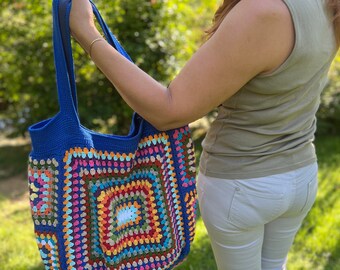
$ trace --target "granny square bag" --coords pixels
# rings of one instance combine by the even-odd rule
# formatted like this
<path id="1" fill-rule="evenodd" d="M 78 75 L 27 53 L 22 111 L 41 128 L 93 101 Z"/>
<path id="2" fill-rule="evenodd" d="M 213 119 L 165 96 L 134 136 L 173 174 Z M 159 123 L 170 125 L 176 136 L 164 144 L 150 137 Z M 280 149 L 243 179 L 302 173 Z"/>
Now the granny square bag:
<path id="1" fill-rule="evenodd" d="M 156 129 L 139 115 L 134 113 L 129 134 L 124 136 L 101 134 L 87 129 L 80 124 L 77 107 L 77 100 L 69 26 L 70 0 L 53 0 L 53 33 L 54 55 L 60 111 L 54 117 L 32 125 L 29 129 L 32 142 L 32 150 L 29 157 L 28 172 L 31 211 L 34 223 L 35 234 L 41 257 L 46 269 L 133 269 L 138 270 L 171 269 L 183 261 L 189 252 L 195 229 L 196 196 L 195 185 L 195 158 L 192 140 L 188 126 L 164 132 Z M 109 29 L 92 2 L 94 12 L 108 42 L 126 57 L 130 59 Z"/>

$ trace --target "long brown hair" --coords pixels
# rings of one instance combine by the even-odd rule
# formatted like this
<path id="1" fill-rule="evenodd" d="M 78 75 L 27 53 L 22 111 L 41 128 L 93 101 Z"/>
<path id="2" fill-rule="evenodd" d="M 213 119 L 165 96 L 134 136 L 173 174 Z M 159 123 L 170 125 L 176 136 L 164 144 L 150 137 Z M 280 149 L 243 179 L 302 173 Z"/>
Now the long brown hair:
<path id="1" fill-rule="evenodd" d="M 213 35 L 220 25 L 225 17 L 235 5 L 241 1 L 242 0 L 223 0 L 222 4 L 220 6 L 217 10 L 213 18 L 213 23 L 211 27 L 207 30 L 206 31 L 206 39 L 208 39 Z M 339 45 L 340 43 L 340 0 L 326 0 L 326 2 L 329 8 L 330 8 L 333 15 L 333 21 L 335 32 L 336 38 L 338 42 Z"/>
<path id="2" fill-rule="evenodd" d="M 333 15 L 333 22 L 335 31 L 336 39 L 339 46 L 340 42 L 340 0 L 326 0 L 326 2 L 329 8 L 330 8 Z"/>
<path id="3" fill-rule="evenodd" d="M 206 35 L 206 39 L 209 39 L 216 31 L 222 22 L 225 17 L 230 11 L 240 0 L 224 0 L 223 2 L 217 10 L 214 15 L 213 20 L 212 26 L 205 31 Z"/>

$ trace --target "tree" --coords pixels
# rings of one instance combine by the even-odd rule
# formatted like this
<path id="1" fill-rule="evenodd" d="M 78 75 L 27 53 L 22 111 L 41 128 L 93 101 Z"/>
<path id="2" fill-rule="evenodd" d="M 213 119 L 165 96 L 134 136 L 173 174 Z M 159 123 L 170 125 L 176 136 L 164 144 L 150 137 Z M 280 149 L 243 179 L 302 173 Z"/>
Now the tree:
<path id="1" fill-rule="evenodd" d="M 317 114 L 318 120 L 318 134 L 340 134 L 340 56 L 338 55 L 333 63 L 329 76 L 330 80 L 327 86 L 323 92 L 321 98 L 321 104 L 319 110 Z"/>
<path id="2" fill-rule="evenodd" d="M 0 128 L 11 130 L 12 135 L 24 134 L 29 125 L 50 117 L 58 112 L 58 105 L 55 81 L 55 74 L 53 61 L 52 34 L 51 1 L 23 0 L 2 2 L 0 28 L 2 29 L 0 35 Z M 207 0 L 196 1 L 182 0 L 127 0 L 107 1 L 99 0 L 95 2 L 114 34 L 115 33 L 137 65 L 156 79 L 167 85 L 183 64 L 195 50 L 199 44 L 203 26 L 208 24 L 216 5 Z M 74 56 L 76 71 L 79 105 L 79 111 L 82 124 L 92 129 L 96 129 L 102 132 L 125 133 L 128 129 L 132 112 L 119 96 L 109 81 L 100 73 L 78 45 L 74 45 Z"/>

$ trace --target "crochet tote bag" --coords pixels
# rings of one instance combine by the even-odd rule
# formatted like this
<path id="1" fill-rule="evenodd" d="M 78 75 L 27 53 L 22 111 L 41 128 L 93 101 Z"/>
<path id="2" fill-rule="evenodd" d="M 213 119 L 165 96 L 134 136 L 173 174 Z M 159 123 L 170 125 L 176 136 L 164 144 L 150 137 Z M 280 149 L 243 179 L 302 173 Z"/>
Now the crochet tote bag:
<path id="1" fill-rule="evenodd" d="M 164 132 L 156 129 L 149 123 L 135 113 L 133 117 L 130 131 L 127 136 L 121 136 L 100 134 L 87 129 L 80 124 L 77 111 L 77 100 L 70 37 L 69 23 L 70 1 L 53 0 L 53 31 L 54 55 L 60 111 L 52 118 L 33 125 L 29 129 L 32 142 L 32 150 L 29 157 L 28 176 L 31 210 L 39 251 L 46 269 L 171 269 L 185 259 L 194 236 L 196 203 L 194 150 L 188 126 Z M 130 59 L 106 25 L 93 4 L 93 10 L 110 44 L 126 57 Z"/>

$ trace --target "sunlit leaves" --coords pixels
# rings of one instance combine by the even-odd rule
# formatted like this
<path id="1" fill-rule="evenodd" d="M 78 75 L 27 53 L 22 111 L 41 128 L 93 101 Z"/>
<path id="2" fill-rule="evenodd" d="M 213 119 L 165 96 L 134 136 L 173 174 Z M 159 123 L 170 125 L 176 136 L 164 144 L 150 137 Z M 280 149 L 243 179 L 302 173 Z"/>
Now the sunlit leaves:
<path id="1" fill-rule="evenodd" d="M 15 133 L 24 133 L 29 125 L 52 116 L 59 110 L 55 82 L 55 73 L 53 60 L 52 35 L 51 0 L 46 1 L 30 0 L 32 1 L 18 0 L 14 1 L 2 1 L 0 12 L 0 128 L 4 128 L 4 122 Z M 96 0 L 96 4 L 113 32 L 122 43 L 133 59 L 140 67 L 156 79 L 165 84 L 169 83 L 200 43 L 203 30 L 210 21 L 216 4 L 206 0 L 197 0 L 193 1 L 185 0 L 145 0 L 141 1 L 131 0 L 120 0 L 112 1 Z M 73 46 L 79 102 L 79 110 L 81 121 L 85 126 L 107 132 L 127 132 L 130 123 L 131 111 L 112 86 L 92 63 L 79 46 Z"/>

